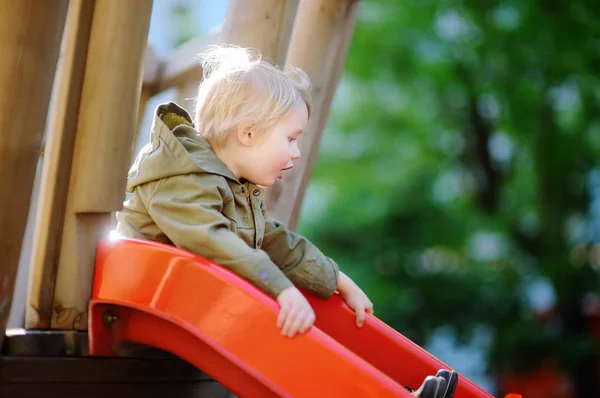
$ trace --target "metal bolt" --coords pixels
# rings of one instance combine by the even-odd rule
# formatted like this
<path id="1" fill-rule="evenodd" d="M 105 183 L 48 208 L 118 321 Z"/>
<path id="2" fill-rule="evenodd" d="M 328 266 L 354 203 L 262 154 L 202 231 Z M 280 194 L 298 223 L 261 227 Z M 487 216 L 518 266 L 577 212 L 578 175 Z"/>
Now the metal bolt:
<path id="1" fill-rule="evenodd" d="M 105 311 L 103 315 L 103 321 L 106 327 L 111 328 L 114 323 L 118 320 L 118 318 L 112 311 L 108 310 L 109 311 Z"/>

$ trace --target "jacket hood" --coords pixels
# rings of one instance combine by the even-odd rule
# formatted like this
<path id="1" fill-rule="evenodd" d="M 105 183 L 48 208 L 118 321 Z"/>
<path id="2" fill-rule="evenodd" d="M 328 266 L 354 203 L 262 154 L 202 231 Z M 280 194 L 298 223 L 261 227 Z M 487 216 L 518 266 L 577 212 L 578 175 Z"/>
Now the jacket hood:
<path id="1" fill-rule="evenodd" d="M 188 112 L 173 102 L 158 105 L 156 109 L 150 136 L 150 142 L 143 147 L 129 171 L 126 191 L 131 192 L 138 185 L 173 176 L 194 173 L 208 173 L 217 174 L 239 182 L 225 164 L 218 158 L 207 140 L 200 136 L 199 132 L 195 130 L 192 120 Z"/>

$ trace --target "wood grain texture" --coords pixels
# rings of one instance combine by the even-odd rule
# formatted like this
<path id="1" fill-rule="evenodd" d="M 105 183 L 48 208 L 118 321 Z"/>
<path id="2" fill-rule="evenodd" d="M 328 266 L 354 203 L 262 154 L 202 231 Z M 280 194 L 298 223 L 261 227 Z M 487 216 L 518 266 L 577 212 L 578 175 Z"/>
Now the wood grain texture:
<path id="1" fill-rule="evenodd" d="M 0 346 L 3 340 L 10 309 L 15 280 L 28 214 L 36 167 L 50 99 L 52 83 L 60 49 L 60 44 L 66 17 L 68 0 L 53 0 L 41 2 L 33 0 L 0 1 L 0 40 L 2 44 L 2 55 L 0 59 L 0 180 L 2 184 L 0 191 L 0 251 L 2 258 L 0 269 Z"/>
<path id="2" fill-rule="evenodd" d="M 130 163 L 132 143 L 135 135 L 142 84 L 144 62 L 152 4 L 152 0 L 130 1 L 95 1 L 77 124 L 77 136 L 75 142 L 56 278 L 52 308 L 51 329 L 87 330 L 87 305 L 91 292 L 96 243 L 99 237 L 106 235 L 109 231 L 111 212 L 121 209 L 125 191 L 127 171 Z"/>
<path id="3" fill-rule="evenodd" d="M 220 38 L 221 43 L 233 44 L 243 47 L 251 47 L 260 50 L 264 58 L 273 63 L 283 66 L 291 34 L 294 18 L 298 4 L 298 0 L 230 0 Z"/>
<path id="4" fill-rule="evenodd" d="M 309 125 L 300 142 L 301 159 L 295 162 L 294 168 L 286 174 L 286 178 L 275 183 L 268 191 L 266 199 L 268 209 L 272 217 L 278 219 L 290 228 L 295 229 L 307 183 L 317 156 L 321 136 L 328 114 L 329 109 L 346 57 L 348 47 L 354 27 L 358 2 L 354 0 L 309 0 L 300 1 L 285 64 L 303 69 L 311 79 L 313 103 Z"/>
<path id="5" fill-rule="evenodd" d="M 63 49 L 55 80 L 53 102 L 50 111 L 50 117 L 42 166 L 40 191 L 36 204 L 37 208 L 34 227 L 29 281 L 25 314 L 25 328 L 49 328 L 51 316 L 57 263 L 59 253 L 69 180 L 70 176 L 80 103 L 94 2 L 87 0 L 74 0 L 70 4 L 62 45 Z"/>
<path id="6" fill-rule="evenodd" d="M 207 375 L 189 364 L 179 359 L 140 359 L 118 358 L 26 358 L 9 356 L 0 358 L 0 397 L 26 398 L 32 397 L 57 398 L 172 398 L 232 398 L 235 396 Z"/>

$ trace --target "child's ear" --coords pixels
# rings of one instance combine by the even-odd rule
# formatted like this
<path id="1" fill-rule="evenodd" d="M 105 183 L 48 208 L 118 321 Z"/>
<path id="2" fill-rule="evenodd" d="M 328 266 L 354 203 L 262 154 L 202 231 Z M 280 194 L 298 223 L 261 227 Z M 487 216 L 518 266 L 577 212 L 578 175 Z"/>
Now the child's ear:
<path id="1" fill-rule="evenodd" d="M 253 143 L 256 138 L 256 125 L 253 120 L 245 119 L 240 122 L 238 126 L 237 136 L 238 140 L 242 145 L 249 146 Z"/>

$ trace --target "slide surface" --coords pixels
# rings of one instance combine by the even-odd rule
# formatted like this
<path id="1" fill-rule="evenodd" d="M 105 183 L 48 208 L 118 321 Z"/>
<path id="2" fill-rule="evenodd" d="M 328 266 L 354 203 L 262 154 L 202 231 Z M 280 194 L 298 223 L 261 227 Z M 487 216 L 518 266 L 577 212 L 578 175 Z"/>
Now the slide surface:
<path id="1" fill-rule="evenodd" d="M 445 365 L 374 317 L 369 316 L 364 327 L 359 329 L 354 326 L 354 316 L 338 296 L 323 300 L 307 295 L 317 314 L 317 324 L 306 333 L 291 339 L 282 336 L 276 326 L 278 304 L 254 286 L 226 269 L 192 253 L 159 243 L 126 239 L 99 241 L 90 311 L 90 354 L 114 356 L 120 342 L 131 342 L 153 346 L 175 354 L 207 373 L 236 394 L 243 397 L 411 397 L 402 385 L 419 386 L 426 375 L 431 374 Z M 455 395 L 456 398 L 492 397 L 462 377 Z"/>

